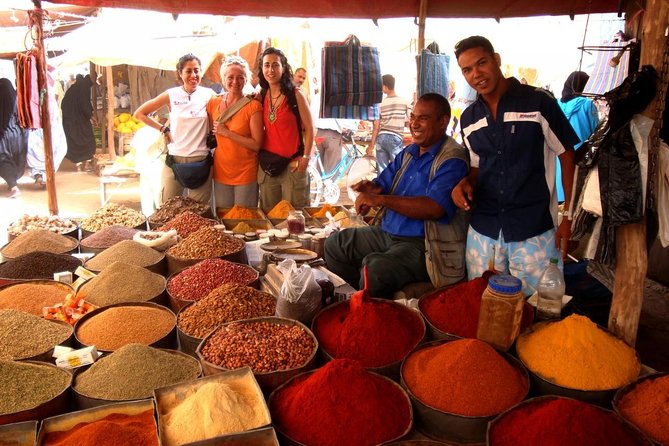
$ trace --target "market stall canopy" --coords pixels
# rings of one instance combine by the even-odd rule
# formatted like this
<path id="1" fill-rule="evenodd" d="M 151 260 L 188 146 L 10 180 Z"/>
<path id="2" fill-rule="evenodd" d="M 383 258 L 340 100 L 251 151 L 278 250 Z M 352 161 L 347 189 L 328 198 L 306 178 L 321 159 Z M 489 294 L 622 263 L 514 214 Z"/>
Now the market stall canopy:
<path id="1" fill-rule="evenodd" d="M 58 3 L 66 3 L 87 6 L 143 9 L 175 13 L 204 13 L 235 16 L 240 15 L 289 17 L 306 17 L 373 18 L 418 17 L 420 0 L 311 0 L 307 2 L 300 0 L 277 0 L 269 1 L 247 0 L 228 1 L 212 0 L 52 0 Z M 552 1 L 522 0 L 481 0 L 474 2 L 443 0 L 427 0 L 427 17 L 475 18 L 490 17 L 495 18 L 524 17 L 542 15 L 571 15 L 594 13 L 616 12 L 620 10 L 623 0 L 574 0 Z"/>

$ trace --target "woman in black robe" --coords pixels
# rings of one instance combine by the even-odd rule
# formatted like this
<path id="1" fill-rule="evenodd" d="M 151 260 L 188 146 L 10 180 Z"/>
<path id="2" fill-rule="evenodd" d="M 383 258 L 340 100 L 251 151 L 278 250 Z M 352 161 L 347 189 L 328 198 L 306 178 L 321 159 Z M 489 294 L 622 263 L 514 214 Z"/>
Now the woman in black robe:
<path id="1" fill-rule="evenodd" d="M 14 199 L 22 194 L 17 185 L 17 181 L 23 174 L 25 168 L 28 143 L 28 131 L 20 127 L 18 121 L 17 93 L 9 79 L 3 78 L 0 81 L 0 176 L 4 179 L 8 186 L 10 192 L 9 197 Z"/>
<path id="2" fill-rule="evenodd" d="M 75 82 L 66 92 L 61 105 L 62 109 L 63 126 L 67 142 L 67 150 L 66 157 L 80 168 L 82 163 L 86 162 L 90 163 L 95 153 L 96 145 L 91 118 L 93 114 L 93 107 L 91 103 L 91 88 L 92 84 L 90 76 L 77 75 Z"/>

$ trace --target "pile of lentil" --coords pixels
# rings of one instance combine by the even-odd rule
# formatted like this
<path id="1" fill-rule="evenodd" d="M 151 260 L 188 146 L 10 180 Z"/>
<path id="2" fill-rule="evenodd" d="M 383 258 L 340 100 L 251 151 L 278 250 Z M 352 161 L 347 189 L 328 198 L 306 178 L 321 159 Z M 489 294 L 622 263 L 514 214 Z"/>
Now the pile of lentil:
<path id="1" fill-rule="evenodd" d="M 37 316 L 13 309 L 2 309 L 0 313 L 0 359 L 7 360 L 17 360 L 30 358 L 44 353 L 67 340 L 72 335 L 72 327 L 67 325 L 49 321 Z"/>
<path id="2" fill-rule="evenodd" d="M 160 206 L 149 218 L 149 224 L 156 226 L 160 226 L 166 223 L 180 213 L 187 211 L 193 212 L 199 215 L 203 215 L 210 210 L 210 206 L 199 202 L 189 197 L 176 196 L 169 199 Z"/>
<path id="3" fill-rule="evenodd" d="M 314 333 L 323 349 L 332 357 L 354 359 L 368 367 L 378 367 L 402 360 L 422 340 L 424 328 L 419 314 L 398 304 L 372 299 L 353 311 L 348 304 L 342 304 L 329 308 L 322 312 L 314 324 Z"/>
<path id="4" fill-rule="evenodd" d="M 53 306 L 63 302 L 68 294 L 73 294 L 73 289 L 67 285 L 58 282 L 42 283 L 37 283 L 25 282 L 23 283 L 16 283 L 0 289 L 0 309 L 14 309 L 37 316 L 43 316 L 43 308 Z"/>
<path id="5" fill-rule="evenodd" d="M 201 370 L 199 362 L 195 359 L 186 355 L 137 344 L 129 344 L 95 362 L 90 368 L 75 377 L 73 389 L 87 397 L 109 400 L 132 400 L 152 397 L 154 389 L 194 379 L 200 376 Z"/>
<path id="6" fill-rule="evenodd" d="M 167 287 L 168 292 L 174 297 L 179 299 L 191 301 L 196 301 L 207 295 L 213 290 L 223 284 L 228 283 L 233 283 L 243 285 L 250 285 L 258 278 L 258 274 L 250 267 L 221 259 L 215 258 L 210 259 L 206 259 L 194 265 L 183 270 L 170 278 Z"/>
<path id="7" fill-rule="evenodd" d="M 617 403 L 617 410 L 622 416 L 633 424 L 654 441 L 660 444 L 669 445 L 669 374 L 657 375 L 643 380 L 633 385 L 633 388 L 624 394 Z"/>
<path id="8" fill-rule="evenodd" d="M 100 307 L 121 303 L 134 302 L 145 302 L 160 295 L 165 290 L 165 280 L 163 276 L 153 273 L 142 267 L 121 262 L 114 262 L 103 270 L 99 275 L 87 282 L 79 289 L 77 294 L 93 305 Z"/>
<path id="9" fill-rule="evenodd" d="M 6 245 L 2 250 L 3 256 L 10 258 L 15 258 L 19 256 L 38 251 L 62 254 L 69 252 L 77 248 L 78 244 L 77 240 L 73 238 L 42 229 L 37 229 L 22 233 Z"/>
<path id="10" fill-rule="evenodd" d="M 194 303 L 179 313 L 177 323 L 180 330 L 188 335 L 198 338 L 203 338 L 216 327 L 225 323 L 241 320 L 274 315 L 276 306 L 276 298 L 269 294 L 250 287 L 236 284 L 224 284 L 210 292 L 207 296 Z"/>
<path id="11" fill-rule="evenodd" d="M 91 232 L 96 232 L 108 226 L 118 225 L 128 227 L 136 227 L 144 223 L 147 219 L 141 213 L 124 205 L 113 203 L 108 203 L 96 211 L 89 217 L 83 220 L 80 227 L 85 230 Z"/>
<path id="12" fill-rule="evenodd" d="M 230 236 L 219 230 L 208 226 L 201 228 L 174 246 L 168 249 L 166 253 L 178 258 L 195 259 L 203 259 L 228 255 L 243 249 L 245 245 L 243 241 Z"/>
<path id="13" fill-rule="evenodd" d="M 640 363 L 633 349 L 619 339 L 601 329 L 586 317 L 578 315 L 572 315 L 558 322 L 544 324 L 533 331 L 521 335 L 515 343 L 518 356 L 528 369 L 541 377 L 561 386 L 581 390 L 607 390 L 622 387 L 636 378 L 640 371 Z"/>
<path id="14" fill-rule="evenodd" d="M 190 211 L 186 211 L 180 213 L 171 219 L 164 225 L 156 229 L 157 231 L 164 232 L 174 229 L 184 239 L 201 228 L 207 226 L 213 226 L 217 223 L 211 219 L 204 218 L 197 214 Z"/>
<path id="15" fill-rule="evenodd" d="M 203 357 L 208 361 L 220 367 L 228 369 L 235 369 L 248 366 L 256 373 L 263 373 L 296 368 L 303 366 L 310 358 L 317 347 L 311 334 L 298 325 L 285 325 L 272 322 L 258 321 L 250 322 L 235 322 L 224 325 L 215 331 L 205 342 L 201 350 Z"/>
<path id="16" fill-rule="evenodd" d="M 15 413 L 34 408 L 53 399 L 67 389 L 71 382 L 71 375 L 65 370 L 49 365 L 24 362 L 0 360 L 0 415 Z"/>
<path id="17" fill-rule="evenodd" d="M 152 344 L 168 335 L 176 325 L 176 316 L 166 308 L 155 305 L 121 305 L 115 307 L 111 307 L 98 311 L 83 323 L 77 325 L 76 332 L 77 339 L 84 345 L 95 345 L 99 351 L 114 351 L 128 344 L 136 343 L 146 345 Z"/>
<path id="18" fill-rule="evenodd" d="M 0 278 L 31 280 L 47 279 L 52 280 L 54 273 L 67 271 L 74 272 L 78 267 L 82 265 L 81 261 L 69 255 L 51 253 L 40 251 L 33 252 L 21 255 L 4 263 L 0 264 Z"/>
<path id="19" fill-rule="evenodd" d="M 111 225 L 113 226 L 108 226 L 82 239 L 80 244 L 82 247 L 98 249 L 105 249 L 110 247 L 117 243 L 126 240 L 132 240 L 134 236 L 140 230 L 118 225 Z"/>
<path id="20" fill-rule="evenodd" d="M 164 254 L 133 240 L 124 240 L 103 251 L 87 261 L 84 267 L 96 271 L 101 271 L 120 259 L 123 259 L 126 263 L 142 267 L 146 267 L 154 265 L 164 259 Z"/>
<path id="21" fill-rule="evenodd" d="M 418 400 L 429 406 L 447 413 L 475 417 L 491 416 L 501 413 L 523 400 L 529 390 L 529 382 L 521 372 L 510 364 L 492 347 L 485 342 L 474 339 L 462 339 L 420 349 L 410 354 L 405 361 L 402 368 L 402 376 L 407 387 Z"/>
<path id="22" fill-rule="evenodd" d="M 31 216 L 24 214 L 19 220 L 11 224 L 8 228 L 9 235 L 17 236 L 24 232 L 25 232 L 37 229 L 42 229 L 61 234 L 65 234 L 77 230 L 77 224 L 68 219 L 59 217 L 54 215 L 50 216 Z"/>

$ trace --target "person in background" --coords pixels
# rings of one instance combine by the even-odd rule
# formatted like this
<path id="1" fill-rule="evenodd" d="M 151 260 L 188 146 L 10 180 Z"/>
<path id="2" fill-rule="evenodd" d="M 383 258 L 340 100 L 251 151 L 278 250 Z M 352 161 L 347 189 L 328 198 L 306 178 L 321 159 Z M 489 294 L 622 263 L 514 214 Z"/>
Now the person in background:
<path id="1" fill-rule="evenodd" d="M 9 189 L 9 198 L 18 198 L 21 194 L 17 182 L 22 176 L 25 169 L 27 148 L 28 144 L 28 131 L 20 127 L 18 119 L 18 112 L 17 93 L 9 79 L 3 78 L 0 81 L 0 175 L 5 181 Z"/>
<path id="2" fill-rule="evenodd" d="M 589 77 L 585 72 L 579 71 L 575 71 L 570 74 L 565 82 L 562 92 L 562 96 L 558 101 L 558 105 L 567 118 L 579 138 L 579 142 L 574 147 L 576 150 L 590 137 L 595 130 L 599 122 L 599 117 L 596 105 L 592 100 L 581 95 L 587 82 Z M 565 201 L 564 190 L 561 179 L 561 170 L 560 163 L 556 163 L 556 177 L 558 197 L 559 202 Z"/>
<path id="3" fill-rule="evenodd" d="M 92 83 L 90 75 L 83 76 L 79 73 L 74 84 L 66 91 L 62 103 L 62 109 L 63 129 L 65 133 L 67 144 L 67 152 L 65 157 L 77 166 L 77 171 L 92 170 L 92 160 L 96 150 L 96 143 L 91 119 L 93 118 L 93 107 L 91 101 L 91 91 Z"/>
<path id="4" fill-rule="evenodd" d="M 342 156 L 342 138 L 344 133 L 350 134 L 356 131 L 358 127 L 358 121 L 347 119 L 320 118 L 316 120 L 316 147 L 319 152 L 325 173 L 330 173 L 341 160 Z"/>
<path id="5" fill-rule="evenodd" d="M 246 103 L 235 114 L 215 127 L 217 146 L 214 155 L 213 177 L 214 181 L 214 202 L 216 208 L 227 208 L 237 205 L 245 207 L 258 207 L 258 193 L 257 172 L 258 166 L 257 153 L 261 146 L 264 133 L 262 115 L 262 105 L 259 101 L 245 97 L 243 91 L 249 77 L 248 63 L 240 57 L 227 57 L 221 67 L 221 75 L 225 91 L 222 95 L 213 97 L 207 105 L 207 111 L 213 123 L 217 122 L 220 116 L 240 101 Z"/>
<path id="6" fill-rule="evenodd" d="M 175 163 L 189 163 L 202 161 L 211 155 L 206 143 L 206 138 L 209 131 L 209 120 L 206 107 L 211 97 L 215 94 L 213 90 L 200 86 L 202 73 L 201 59 L 190 53 L 181 57 L 176 66 L 178 87 L 171 88 L 143 104 L 135 111 L 134 116 L 147 125 L 160 131 L 166 139 L 168 151 Z M 177 180 L 171 167 L 165 165 L 161 177 L 161 204 L 170 198 L 181 195 L 185 192 L 190 198 L 203 203 L 209 203 L 212 188 L 210 178 L 199 187 L 192 189 L 184 188 Z M 169 108 L 169 125 L 161 124 L 151 116 L 163 107 Z"/>
<path id="7" fill-rule="evenodd" d="M 379 172 L 386 168 L 394 159 L 397 154 L 401 151 L 405 125 L 409 116 L 410 106 L 409 101 L 398 96 L 395 92 L 395 79 L 391 74 L 382 75 L 382 89 L 385 96 L 380 105 L 379 111 L 380 119 L 374 121 L 372 135 L 370 143 L 367 149 L 367 155 L 373 156 L 373 150 L 376 149 L 376 156 Z"/>
<path id="8" fill-rule="evenodd" d="M 287 200 L 296 208 L 302 208 L 309 205 L 309 178 L 307 170 L 313 144 L 313 124 L 307 100 L 302 91 L 293 84 L 292 70 L 285 55 L 281 50 L 271 47 L 261 53 L 259 64 L 260 68 L 259 81 L 261 88 L 260 98 L 263 104 L 263 120 L 265 131 L 262 150 L 287 158 L 292 158 L 287 168 L 276 176 L 270 176 L 259 165 L 258 176 L 260 207 L 265 210 L 271 210 L 280 200 Z M 302 145 L 303 151 L 298 150 Z"/>
<path id="9" fill-rule="evenodd" d="M 360 290 L 363 286 L 362 270 L 365 265 L 368 271 L 369 289 L 372 297 L 388 298 L 408 283 L 430 281 L 426 268 L 424 220 L 436 220 L 440 223 L 449 224 L 457 212 L 451 196 L 451 190 L 468 173 L 468 152 L 445 133 L 450 119 L 450 106 L 445 97 L 429 92 L 418 99 L 410 116 L 410 128 L 413 140 L 375 180 L 364 180 L 352 187 L 359 194 L 354 205 L 359 214 L 364 215 L 371 207 L 382 206 L 385 210 L 380 224 L 361 228 L 349 228 L 332 234 L 325 242 L 324 257 L 329 269 Z M 431 178 L 430 173 L 435 158 L 442 150 L 446 150 L 446 160 L 440 164 Z"/>
<path id="10" fill-rule="evenodd" d="M 295 70 L 293 77 L 293 81 L 294 85 L 298 88 L 301 88 L 305 81 L 307 77 L 307 72 L 305 68 L 300 67 Z"/>
<path id="11" fill-rule="evenodd" d="M 562 168 L 562 178 L 566 196 L 565 209 L 569 209 L 574 170 L 574 146 L 578 139 L 554 98 L 543 90 L 527 85 L 522 85 L 516 78 L 504 78 L 501 69 L 501 58 L 487 38 L 472 35 L 456 44 L 455 55 L 465 80 L 478 94 L 477 100 L 462 112 L 461 125 L 464 144 L 470 151 L 471 167 L 469 174 L 453 189 L 452 197 L 456 206 L 471 212 L 467 241 L 466 260 L 469 279 L 481 276 L 494 252 L 494 264 L 497 271 L 510 273 L 524 281 L 524 293 L 528 295 L 534 291 L 548 260 L 552 257 L 563 258 L 571 232 L 569 213 L 557 227 L 557 198 L 555 192 L 555 154 L 559 157 Z"/>

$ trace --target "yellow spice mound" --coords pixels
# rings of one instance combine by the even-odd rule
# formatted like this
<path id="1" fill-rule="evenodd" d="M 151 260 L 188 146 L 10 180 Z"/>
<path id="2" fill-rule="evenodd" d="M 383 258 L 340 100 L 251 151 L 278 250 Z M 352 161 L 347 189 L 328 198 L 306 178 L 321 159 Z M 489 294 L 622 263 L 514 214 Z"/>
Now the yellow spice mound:
<path id="1" fill-rule="evenodd" d="M 285 200 L 282 200 L 278 203 L 271 209 L 267 215 L 269 218 L 278 219 L 284 219 L 288 217 L 290 211 L 295 209 L 289 201 Z"/>
<path id="2" fill-rule="evenodd" d="M 254 232 L 256 231 L 254 227 L 245 222 L 240 222 L 232 229 L 233 233 L 238 234 L 244 234 L 248 232 Z"/>
<path id="3" fill-rule="evenodd" d="M 243 207 L 238 205 L 234 205 L 223 217 L 225 219 L 257 219 L 261 217 L 255 210 Z"/>
<path id="4" fill-rule="evenodd" d="M 336 213 L 336 208 L 333 206 L 329 204 L 325 204 L 317 211 L 312 214 L 313 217 L 322 218 L 322 217 L 326 217 L 326 213 L 329 212 L 333 215 Z"/>
<path id="5" fill-rule="evenodd" d="M 594 323 L 584 316 L 572 315 L 562 321 L 546 324 L 535 330 L 520 336 L 517 341 L 518 356 L 532 372 L 558 385 L 578 390 L 602 390 L 615 389 L 627 384 L 636 378 L 640 371 L 640 364 L 634 350 L 621 340 L 601 329 Z"/>

